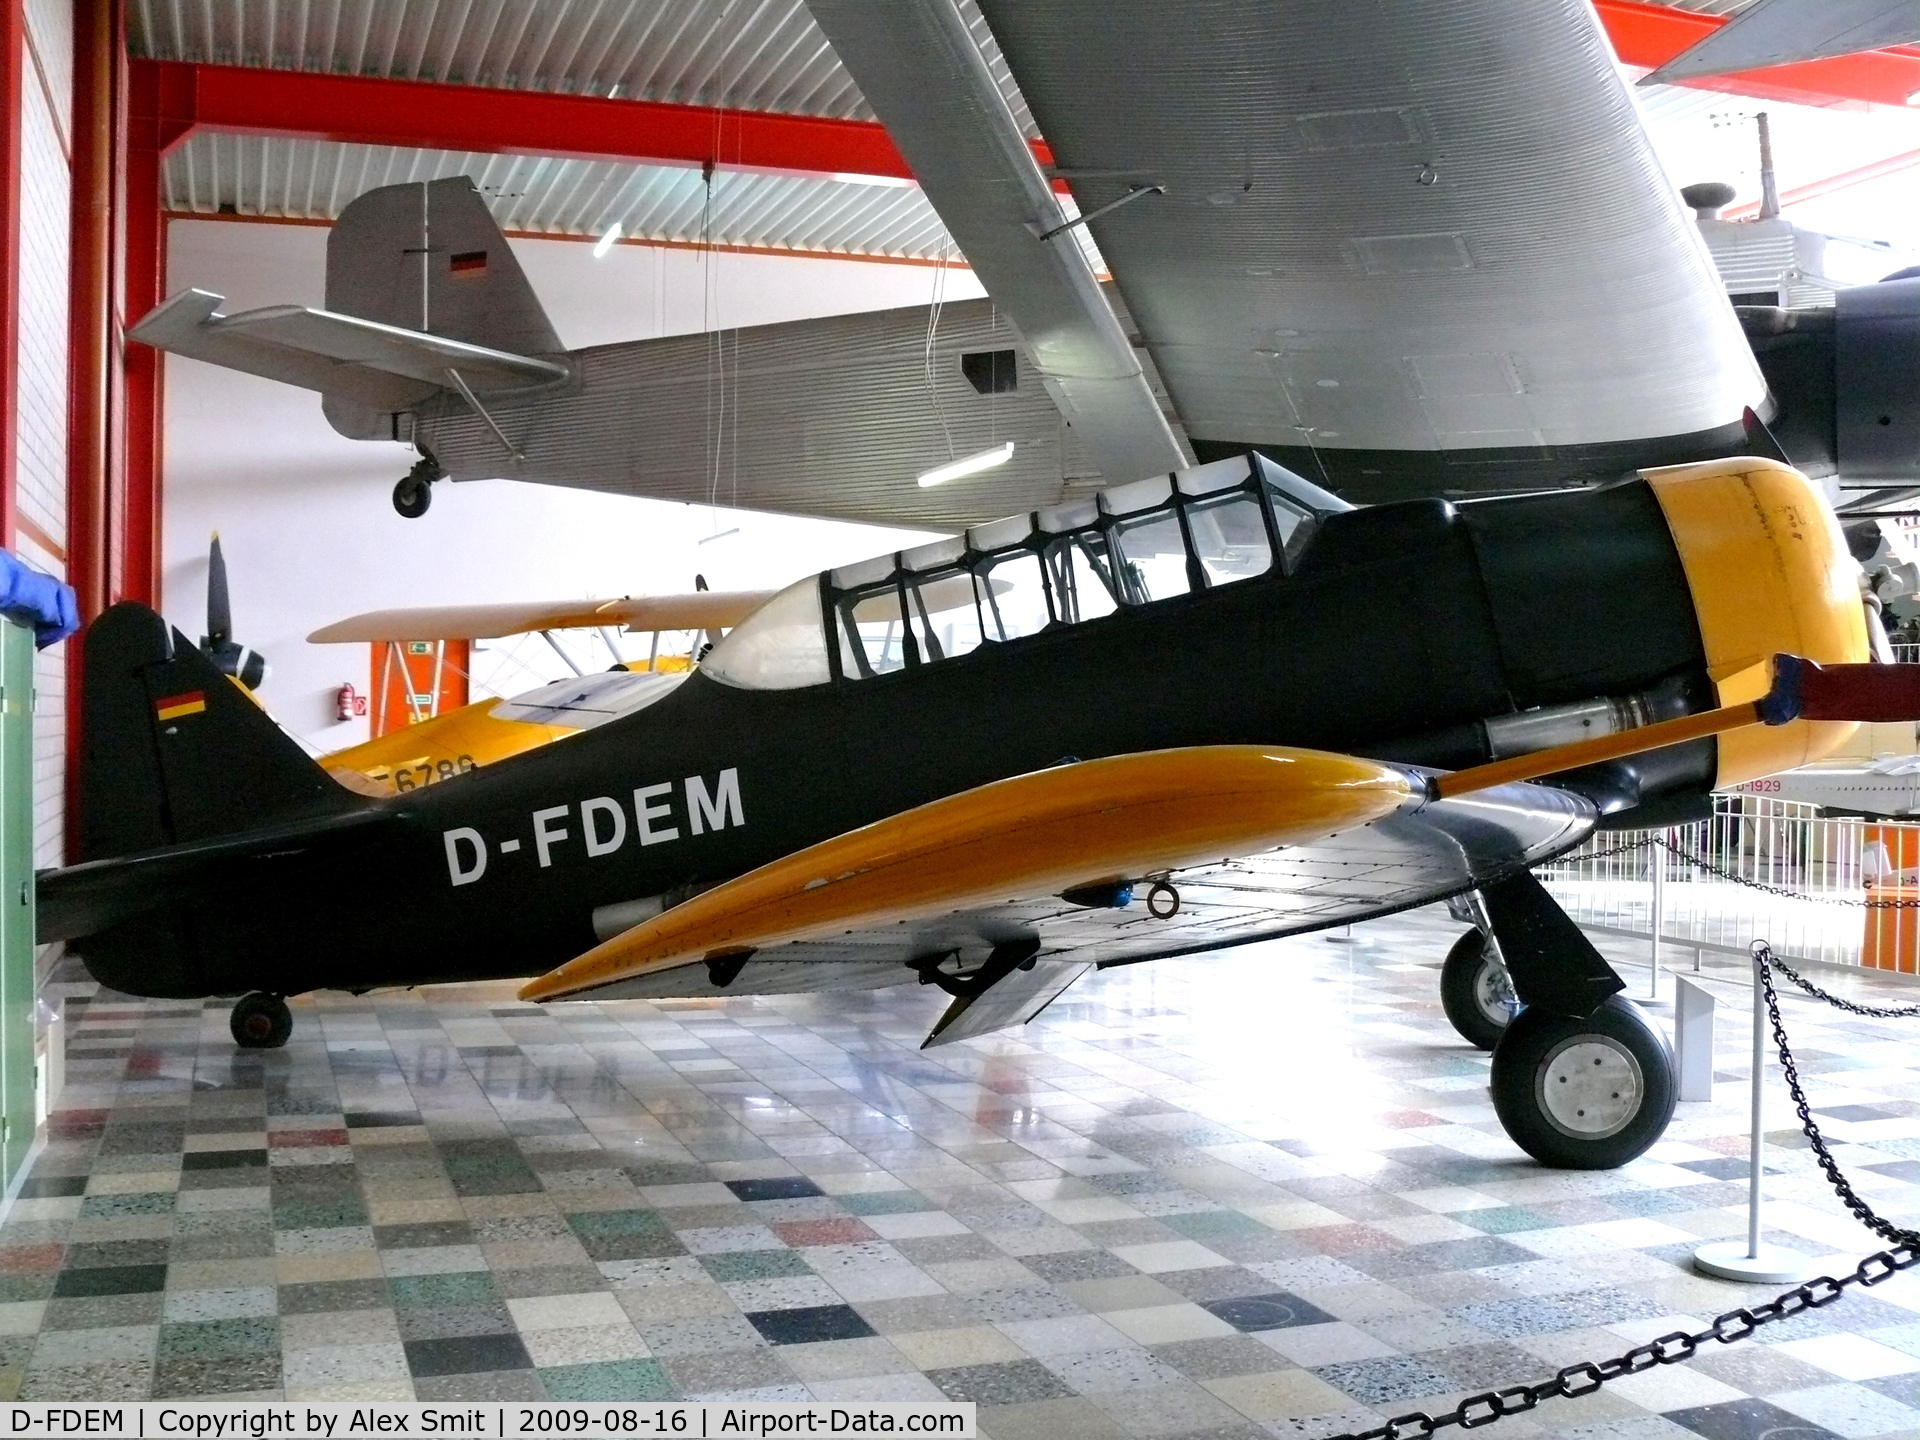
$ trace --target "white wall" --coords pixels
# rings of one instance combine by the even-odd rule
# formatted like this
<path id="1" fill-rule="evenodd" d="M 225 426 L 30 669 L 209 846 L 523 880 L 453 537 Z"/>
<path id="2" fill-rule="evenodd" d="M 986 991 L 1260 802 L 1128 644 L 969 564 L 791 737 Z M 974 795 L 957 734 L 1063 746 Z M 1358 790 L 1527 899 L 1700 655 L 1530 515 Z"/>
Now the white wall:
<path id="1" fill-rule="evenodd" d="M 341 439 L 324 422 L 316 394 L 177 357 L 167 358 L 163 533 L 164 611 L 193 640 L 203 634 L 207 537 L 219 530 L 230 573 L 237 639 L 266 654 L 273 668 L 262 697 L 279 720 L 317 752 L 364 739 L 366 722 L 335 723 L 332 694 L 343 681 L 369 686 L 366 647 L 311 645 L 303 637 L 321 624 L 361 611 L 392 606 L 675 592 L 690 589 L 697 570 L 716 588 L 763 588 L 925 538 L 915 532 L 723 511 L 503 481 L 437 485 L 428 515 L 405 521 L 391 509 L 390 489 L 414 458 L 407 446 Z M 928 268 L 830 259 L 707 253 L 622 244 L 598 262 L 583 242 L 514 240 L 513 247 L 567 346 L 926 303 L 937 273 Z M 226 296 L 228 312 L 277 303 L 322 303 L 326 229 L 307 226 L 180 219 L 170 226 L 169 290 L 195 285 Z M 949 273 L 948 299 L 981 294 L 969 271 Z M 740 534 L 698 544 L 738 525 Z"/>
<path id="2" fill-rule="evenodd" d="M 19 216 L 21 255 L 17 469 L 19 513 L 50 543 L 43 544 L 24 525 L 16 538 L 15 551 L 30 564 L 64 579 L 67 520 L 67 441 L 68 269 L 70 238 L 70 124 L 72 56 L 72 7 L 58 0 L 32 0 L 27 6 L 27 46 L 22 102 L 22 151 Z M 62 861 L 66 734 L 65 679 L 66 643 L 41 651 L 35 666 L 35 859 L 39 866 Z"/>

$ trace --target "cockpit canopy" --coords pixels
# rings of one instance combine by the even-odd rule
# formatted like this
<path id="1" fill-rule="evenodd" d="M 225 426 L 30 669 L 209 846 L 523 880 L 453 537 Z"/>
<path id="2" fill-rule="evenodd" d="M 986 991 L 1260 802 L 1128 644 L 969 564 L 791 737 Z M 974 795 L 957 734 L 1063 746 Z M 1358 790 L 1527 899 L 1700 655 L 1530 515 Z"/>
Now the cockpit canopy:
<path id="1" fill-rule="evenodd" d="M 1337 497 L 1254 453 L 1099 492 L 1090 499 L 979 526 L 957 536 L 810 577 L 780 592 L 729 633 L 700 664 L 702 673 L 725 684 L 752 689 L 785 689 L 877 675 L 950 659 L 980 648 L 1253 577 L 1275 568 L 1293 569 L 1325 515 L 1353 508 Z"/>

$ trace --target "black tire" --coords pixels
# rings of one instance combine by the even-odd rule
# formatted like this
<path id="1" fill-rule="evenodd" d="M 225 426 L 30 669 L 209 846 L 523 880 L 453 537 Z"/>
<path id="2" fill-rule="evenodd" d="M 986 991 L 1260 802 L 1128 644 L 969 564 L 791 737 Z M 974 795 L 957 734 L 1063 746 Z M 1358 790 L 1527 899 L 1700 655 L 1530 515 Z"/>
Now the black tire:
<path id="1" fill-rule="evenodd" d="M 1570 1169 L 1612 1169 L 1638 1157 L 1662 1136 L 1673 1114 L 1677 1093 L 1672 1055 L 1665 1038 L 1632 1003 L 1615 994 L 1586 1019 L 1569 1019 L 1534 1007 L 1522 1010 L 1507 1028 L 1492 1056 L 1491 1091 L 1498 1118 L 1513 1141 L 1545 1166 Z"/>
<path id="2" fill-rule="evenodd" d="M 430 484 L 417 478 L 411 473 L 397 482 L 391 499 L 395 510 L 405 518 L 419 518 L 426 513 L 431 503 L 432 493 Z"/>
<path id="3" fill-rule="evenodd" d="M 1493 983 L 1500 974 L 1487 952 L 1486 937 L 1477 927 L 1463 934 L 1450 949 L 1441 971 L 1440 998 L 1448 1020 L 1463 1039 L 1483 1050 L 1493 1050 L 1508 1027 L 1511 1011 L 1500 1003 L 1496 990 L 1504 988 Z"/>
<path id="4" fill-rule="evenodd" d="M 285 1045 L 293 1030 L 293 1021 L 288 1006 L 280 996 L 252 991 L 234 1004 L 230 1018 L 230 1029 L 236 1044 L 243 1048 L 256 1049 L 278 1048 Z"/>

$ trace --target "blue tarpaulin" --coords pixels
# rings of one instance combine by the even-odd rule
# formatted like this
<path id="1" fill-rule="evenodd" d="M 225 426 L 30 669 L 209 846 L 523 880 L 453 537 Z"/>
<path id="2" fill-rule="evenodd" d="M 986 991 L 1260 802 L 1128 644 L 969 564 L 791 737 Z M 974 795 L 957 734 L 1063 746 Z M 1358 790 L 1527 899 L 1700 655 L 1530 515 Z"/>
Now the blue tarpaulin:
<path id="1" fill-rule="evenodd" d="M 44 648 L 75 633 L 80 628 L 76 594 L 70 586 L 28 566 L 10 552 L 0 550 L 0 616 L 33 629 L 37 648 Z"/>

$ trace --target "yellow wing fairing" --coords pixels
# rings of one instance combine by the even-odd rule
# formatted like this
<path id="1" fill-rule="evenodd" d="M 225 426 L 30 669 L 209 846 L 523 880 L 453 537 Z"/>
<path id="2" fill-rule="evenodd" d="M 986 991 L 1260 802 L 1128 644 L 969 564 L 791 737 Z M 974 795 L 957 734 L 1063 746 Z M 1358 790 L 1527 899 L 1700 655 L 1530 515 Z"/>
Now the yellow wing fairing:
<path id="1" fill-rule="evenodd" d="M 1012 777 L 918 807 L 794 853 L 688 900 L 524 986 L 524 999 L 563 998 L 664 970 L 943 912 L 1051 895 L 1108 880 L 1149 875 L 1260 853 L 1364 826 L 1420 799 L 1420 783 L 1401 768 L 1348 756 L 1279 747 L 1210 746 L 1118 756 Z"/>

